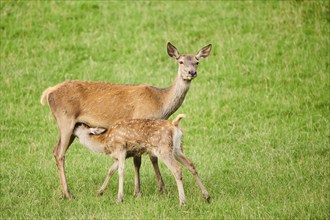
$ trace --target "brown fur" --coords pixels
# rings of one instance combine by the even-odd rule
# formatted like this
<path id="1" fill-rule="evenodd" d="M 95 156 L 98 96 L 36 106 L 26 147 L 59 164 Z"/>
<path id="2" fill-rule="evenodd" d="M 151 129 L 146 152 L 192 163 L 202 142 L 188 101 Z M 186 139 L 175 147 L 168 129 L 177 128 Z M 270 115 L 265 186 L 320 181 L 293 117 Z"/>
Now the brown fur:
<path id="1" fill-rule="evenodd" d="M 182 180 L 182 171 L 176 161 L 181 163 L 188 168 L 195 178 L 202 192 L 205 199 L 210 203 L 210 198 L 209 194 L 201 182 L 194 165 L 183 153 L 181 144 L 182 132 L 179 126 L 179 121 L 186 116 L 181 114 L 175 118 L 172 122 L 166 120 L 144 119 L 128 119 L 115 122 L 108 130 L 104 132 L 105 129 L 91 128 L 83 124 L 76 126 L 74 133 L 79 139 L 82 144 L 91 149 L 97 149 L 111 156 L 116 161 L 109 170 L 109 173 L 100 190 L 98 195 L 102 195 L 106 188 L 113 173 L 118 169 L 119 177 L 118 202 L 123 202 L 123 184 L 125 159 L 132 156 L 140 156 L 146 153 L 157 157 L 162 160 L 165 164 L 172 172 L 176 180 L 179 193 L 180 206 L 185 204 L 185 198 Z"/>
<path id="2" fill-rule="evenodd" d="M 73 132 L 74 128 L 77 123 L 84 123 L 90 126 L 97 127 L 108 127 L 118 120 L 129 118 L 158 119 L 166 119 L 180 107 L 190 86 L 191 80 L 197 76 L 197 62 L 199 58 L 208 56 L 211 49 L 211 45 L 204 47 L 195 55 L 179 55 L 178 51 L 172 44 L 168 43 L 168 54 L 172 57 L 176 58 L 179 65 L 178 73 L 173 85 L 165 89 L 153 87 L 148 85 L 122 85 L 102 82 L 66 81 L 45 90 L 42 95 L 40 100 L 42 104 L 48 103 L 51 111 L 57 122 L 59 133 L 59 139 L 54 149 L 54 153 L 59 173 L 61 189 L 65 197 L 70 199 L 72 197 L 67 184 L 64 165 L 65 161 L 65 154 L 74 139 Z M 141 163 L 141 157 L 134 157 L 135 173 L 135 194 L 140 196 L 139 171 Z M 158 183 L 159 190 L 164 191 L 164 184 L 160 174 L 156 157 L 151 157 Z"/>

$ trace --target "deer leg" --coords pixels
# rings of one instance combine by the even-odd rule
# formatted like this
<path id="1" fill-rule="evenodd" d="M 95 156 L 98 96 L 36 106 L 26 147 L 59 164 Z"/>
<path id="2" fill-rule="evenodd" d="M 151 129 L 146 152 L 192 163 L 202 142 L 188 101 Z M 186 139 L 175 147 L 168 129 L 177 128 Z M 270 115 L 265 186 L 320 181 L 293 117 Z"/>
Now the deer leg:
<path id="1" fill-rule="evenodd" d="M 182 152 L 177 152 L 174 154 L 176 159 L 183 165 L 187 168 L 194 177 L 198 185 L 201 190 L 204 197 L 207 202 L 210 203 L 210 198 L 209 194 L 204 186 L 201 181 L 194 165 L 191 160 L 186 157 Z"/>
<path id="2" fill-rule="evenodd" d="M 158 160 L 156 156 L 154 156 L 150 155 L 149 157 L 152 163 L 156 177 L 159 192 L 164 193 L 165 191 L 165 187 L 160 171 L 158 164 Z"/>
<path id="3" fill-rule="evenodd" d="M 74 128 L 74 124 L 72 123 L 70 127 L 70 123 L 68 127 L 64 126 L 59 126 L 59 138 L 58 142 L 55 146 L 53 152 L 56 162 L 59 174 L 60 181 L 60 185 L 62 193 L 67 199 L 72 199 L 73 197 L 69 190 L 69 188 L 67 182 L 65 171 L 65 154 L 69 147 L 72 143 L 75 137 L 71 134 Z"/>
<path id="4" fill-rule="evenodd" d="M 133 160 L 134 162 L 135 174 L 134 172 L 135 176 L 135 185 L 134 196 L 137 197 L 141 197 L 140 186 L 140 174 L 141 160 L 141 156 L 134 156 Z"/>
<path id="5" fill-rule="evenodd" d="M 104 192 L 107 187 L 108 184 L 110 179 L 111 179 L 112 176 L 118 168 L 118 160 L 116 160 L 112 165 L 109 170 L 108 173 L 108 174 L 106 178 L 99 191 L 98 192 L 98 196 L 104 195 L 103 194 Z"/>
<path id="6" fill-rule="evenodd" d="M 171 171 L 175 178 L 179 194 L 179 202 L 180 206 L 186 205 L 185 204 L 185 197 L 183 185 L 182 180 L 182 170 L 180 166 L 178 165 L 173 156 L 172 153 L 168 153 L 164 154 L 159 154 L 159 159 L 163 161 L 165 164 Z"/>
<path id="7" fill-rule="evenodd" d="M 123 194 L 124 177 L 125 162 L 126 154 L 122 155 L 118 158 L 118 169 L 119 181 L 118 192 L 117 203 L 121 203 L 123 202 L 123 198 L 124 192 Z"/>

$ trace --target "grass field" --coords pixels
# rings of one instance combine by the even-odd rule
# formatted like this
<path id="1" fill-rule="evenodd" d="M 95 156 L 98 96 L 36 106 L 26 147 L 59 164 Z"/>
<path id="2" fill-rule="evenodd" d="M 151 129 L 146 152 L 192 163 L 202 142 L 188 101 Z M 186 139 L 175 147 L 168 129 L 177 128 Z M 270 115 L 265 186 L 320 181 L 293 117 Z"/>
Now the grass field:
<path id="1" fill-rule="evenodd" d="M 1 210 L 0 219 L 102 219 L 323 219 L 329 219 L 329 184 L 329 169 L 330 71 L 330 1 L 177 1 L 162 2 L 132 1 L 127 2 L 87 1 L 46 2 L 40 1 L 8 1 L 0 0 L 0 84 Z M 185 131 L 184 142 L 185 152 L 194 162 L 202 180 L 212 197 L 212 204 L 205 203 L 194 179 L 188 171 L 184 170 L 184 185 L 188 204 L 180 209 L 178 205 L 178 195 L 174 178 L 161 162 L 160 166 L 167 192 L 163 195 L 158 194 L 152 166 L 148 158 L 144 156 L 141 170 L 142 198 L 133 198 L 134 184 L 132 159 L 127 160 L 126 166 L 123 204 L 116 205 L 118 178 L 116 174 L 102 198 L 96 197 L 96 191 L 101 185 L 112 162 L 107 156 L 94 154 L 75 142 L 66 155 L 66 166 L 68 182 L 75 199 L 69 202 L 61 197 L 58 174 L 52 151 L 57 139 L 56 124 L 48 108 L 40 106 L 39 99 L 43 89 L 67 79 L 74 79 L 123 83 L 145 83 L 160 87 L 168 87 L 176 76 L 177 64 L 166 54 L 166 44 L 169 40 L 183 53 L 194 53 L 209 43 L 213 44 L 211 55 L 200 63 L 198 77 L 194 80 L 183 105 L 174 115 L 185 113 L 187 117 L 182 124 Z"/>

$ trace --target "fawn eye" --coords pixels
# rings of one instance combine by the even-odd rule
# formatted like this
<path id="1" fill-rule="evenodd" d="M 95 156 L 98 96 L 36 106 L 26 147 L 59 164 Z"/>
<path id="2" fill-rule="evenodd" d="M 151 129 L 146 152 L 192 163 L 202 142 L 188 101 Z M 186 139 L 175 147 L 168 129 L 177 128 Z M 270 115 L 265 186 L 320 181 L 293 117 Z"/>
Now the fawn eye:
<path id="1" fill-rule="evenodd" d="M 180 61 L 179 64 L 183 64 L 183 61 Z"/>
<path id="2" fill-rule="evenodd" d="M 196 62 L 196 65 L 199 65 L 199 62 Z"/>

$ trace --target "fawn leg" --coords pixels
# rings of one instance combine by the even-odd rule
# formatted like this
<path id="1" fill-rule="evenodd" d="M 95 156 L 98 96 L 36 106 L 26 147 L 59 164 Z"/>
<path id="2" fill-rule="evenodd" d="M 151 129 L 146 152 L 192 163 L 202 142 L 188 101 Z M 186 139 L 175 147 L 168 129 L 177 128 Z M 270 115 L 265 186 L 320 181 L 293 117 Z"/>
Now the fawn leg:
<path id="1" fill-rule="evenodd" d="M 198 185 L 201 190 L 204 197 L 207 202 L 210 202 L 210 198 L 209 194 L 204 186 L 201 181 L 194 165 L 191 160 L 186 157 L 182 152 L 176 152 L 175 157 L 181 164 L 188 168 L 188 169 L 194 177 Z"/>
<path id="2" fill-rule="evenodd" d="M 118 169 L 119 181 L 118 192 L 117 203 L 121 203 L 123 201 L 123 197 L 124 193 L 123 192 L 124 176 L 125 163 L 126 155 L 122 156 L 121 155 L 118 159 Z"/>
<path id="3" fill-rule="evenodd" d="M 104 182 L 98 192 L 99 197 L 100 196 L 103 195 L 104 192 L 112 176 L 118 168 L 118 161 L 116 160 L 112 165 L 109 170 L 108 173 L 108 174 Z"/>
<path id="4" fill-rule="evenodd" d="M 163 161 L 165 164 L 171 171 L 174 176 L 176 181 L 179 194 L 179 202 L 180 206 L 186 205 L 185 204 L 185 197 L 183 185 L 182 180 L 182 170 L 180 166 L 178 165 L 173 156 L 172 153 L 167 153 L 165 154 L 159 154 L 159 159 Z"/>

